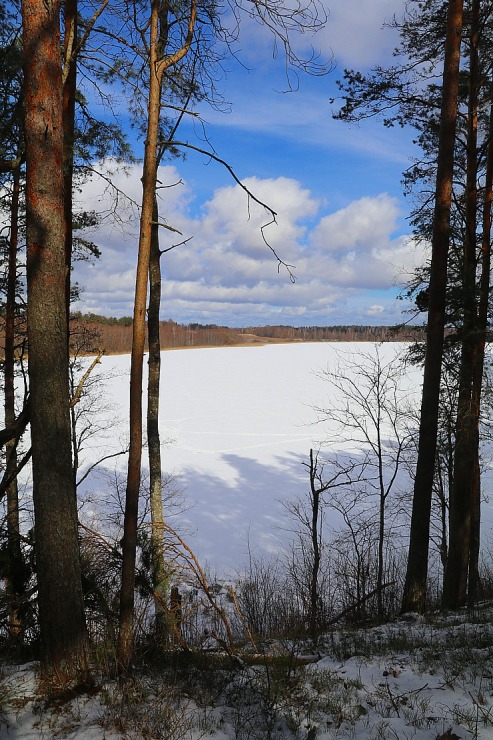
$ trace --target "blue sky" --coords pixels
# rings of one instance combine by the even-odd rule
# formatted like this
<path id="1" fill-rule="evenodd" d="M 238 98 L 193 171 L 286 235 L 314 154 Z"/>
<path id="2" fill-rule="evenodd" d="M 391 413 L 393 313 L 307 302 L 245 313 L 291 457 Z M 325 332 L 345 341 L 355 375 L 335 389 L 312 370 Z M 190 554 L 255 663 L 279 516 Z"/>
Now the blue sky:
<path id="1" fill-rule="evenodd" d="M 326 324 L 392 324 L 401 320 L 402 302 L 396 300 L 398 286 L 425 257 L 410 238 L 406 219 L 411 205 L 402 195 L 401 176 L 413 153 L 412 132 L 385 128 L 375 119 L 354 127 L 332 120 L 330 98 L 337 95 L 336 81 L 345 66 L 363 69 L 390 61 L 396 41 L 392 31 L 381 28 L 385 20 L 402 11 L 403 0 L 331 0 L 327 25 L 315 38 L 300 37 L 294 41 L 301 55 L 311 42 L 327 56 L 334 55 L 334 71 L 323 77 L 299 76 L 298 90 L 286 94 L 286 76 L 281 58 L 273 59 L 271 38 L 257 24 L 244 24 L 237 51 L 244 66 L 229 60 L 227 76 L 218 84 L 231 106 L 229 114 L 204 106 L 198 110 L 206 124 L 207 136 L 217 155 L 228 162 L 253 193 L 278 213 L 277 225 L 268 226 L 264 235 L 282 259 L 293 266 L 294 285 L 263 242 L 259 228 L 268 220 L 264 211 L 250 202 L 223 167 L 191 151 L 184 160 L 166 161 L 159 174 L 163 184 L 181 183 L 161 191 L 161 216 L 191 241 L 163 256 L 163 290 L 162 319 L 242 326 L 281 323 L 297 325 Z M 120 202 L 121 225 L 108 219 L 94 237 L 104 252 L 98 265 L 79 264 L 74 275 L 84 289 L 79 309 L 118 316 L 131 314 L 135 271 L 138 227 L 136 210 Z M 88 208 L 113 208 L 99 182 L 93 181 L 84 187 L 79 200 Z M 137 201 L 140 197 L 140 165 L 115 173 L 119 187 Z M 180 130 L 178 138 L 203 146 L 190 122 Z M 164 249 L 180 239 L 163 230 L 160 241 Z"/>

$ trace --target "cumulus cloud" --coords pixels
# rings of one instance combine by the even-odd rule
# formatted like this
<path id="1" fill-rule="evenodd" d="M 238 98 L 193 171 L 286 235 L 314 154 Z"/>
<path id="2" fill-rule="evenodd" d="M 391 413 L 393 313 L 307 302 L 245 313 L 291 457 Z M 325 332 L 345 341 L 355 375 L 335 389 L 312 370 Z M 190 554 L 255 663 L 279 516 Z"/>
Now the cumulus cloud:
<path id="1" fill-rule="evenodd" d="M 417 246 L 405 236 L 393 237 L 397 227 L 397 221 L 400 214 L 396 199 L 384 194 L 373 197 L 364 197 L 333 213 L 323 217 L 311 233 L 311 242 L 321 271 L 332 284 L 364 289 L 379 289 L 384 290 L 395 284 L 405 274 L 410 274 L 422 255 L 417 253 Z"/>
<path id="2" fill-rule="evenodd" d="M 367 314 L 370 316 L 382 315 L 384 312 L 385 308 L 383 305 L 379 304 L 372 304 L 368 309 Z"/>
<path id="3" fill-rule="evenodd" d="M 389 230 L 393 231 L 399 214 L 397 201 L 384 193 L 376 197 L 364 197 L 333 213 L 323 217 L 313 233 L 312 241 L 315 247 L 326 249 L 337 254 L 344 254 L 361 246 L 370 245 L 380 245 L 388 240 Z"/>
<path id="4" fill-rule="evenodd" d="M 297 247 L 304 234 L 303 220 L 315 214 L 318 209 L 318 204 L 307 189 L 302 189 L 299 183 L 294 180 L 283 177 L 261 180 L 254 177 L 243 179 L 244 186 L 259 200 L 275 212 L 275 224 L 271 212 L 247 196 L 244 190 L 238 186 L 221 188 L 215 192 L 213 198 L 204 206 L 204 215 L 201 222 L 201 239 L 214 244 L 220 234 L 223 249 L 234 247 L 234 253 L 250 257 L 262 257 L 266 255 L 264 237 L 275 250 L 282 250 L 287 260 L 296 254 Z"/>
<path id="5" fill-rule="evenodd" d="M 383 27 L 385 22 L 390 21 L 394 15 L 399 16 L 405 8 L 404 0 L 345 0 L 345 2 L 334 3 L 330 4 L 330 15 L 325 29 L 319 34 L 318 39 L 323 38 L 333 49 L 336 61 L 340 67 L 351 66 L 358 68 L 373 66 L 390 61 L 396 38 L 390 29 Z"/>
<path id="6" fill-rule="evenodd" d="M 186 184 L 165 190 L 161 205 L 161 218 L 180 230 L 187 243 L 163 255 L 163 318 L 171 317 L 177 320 L 237 324 L 280 322 L 316 323 L 347 322 L 351 314 L 354 322 L 374 317 L 383 322 L 396 320 L 397 308 L 393 299 L 393 287 L 400 272 L 412 271 L 413 261 L 421 258 L 412 242 L 404 236 L 394 236 L 399 216 L 398 202 L 386 194 L 361 198 L 334 212 L 327 212 L 326 207 L 295 179 L 280 177 L 271 179 L 248 178 L 243 183 L 254 195 L 277 213 L 276 222 L 266 226 L 263 233 L 268 243 L 284 261 L 291 265 L 297 281 L 292 284 L 288 271 L 278 264 L 262 235 L 262 228 L 272 220 L 268 211 L 247 196 L 237 184 L 220 188 L 200 207 L 194 204 Z M 137 251 L 138 222 L 122 195 L 116 206 L 109 191 L 97 192 L 98 184 L 94 180 L 83 188 L 81 196 L 92 207 L 98 202 L 102 211 L 110 211 L 112 202 L 118 217 L 116 224 L 107 219 L 94 237 L 104 252 L 99 265 L 77 265 L 76 277 L 85 289 L 81 308 L 119 315 L 131 313 Z M 127 175 L 118 174 L 118 187 L 136 198 L 140 187 L 138 167 L 133 167 Z M 160 172 L 160 182 L 167 184 L 180 181 L 179 171 L 174 167 L 163 167 Z M 162 249 L 183 238 L 162 230 Z"/>

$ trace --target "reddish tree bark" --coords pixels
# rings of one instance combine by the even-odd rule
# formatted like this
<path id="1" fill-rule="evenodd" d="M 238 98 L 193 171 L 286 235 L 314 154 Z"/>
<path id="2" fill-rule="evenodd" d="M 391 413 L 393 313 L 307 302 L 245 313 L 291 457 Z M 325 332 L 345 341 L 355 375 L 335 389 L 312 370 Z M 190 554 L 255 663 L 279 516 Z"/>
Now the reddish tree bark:
<path id="1" fill-rule="evenodd" d="M 62 111 L 62 84 L 60 51 L 59 0 L 24 0 L 22 6 L 24 51 L 25 97 L 26 189 L 28 310 L 29 371 L 31 403 L 31 424 L 38 597 L 42 672 L 58 682 L 74 682 L 86 677 L 88 645 L 82 594 L 78 542 L 77 509 L 72 470 L 69 401 L 67 336 L 63 166 L 64 154 Z"/>
<path id="2" fill-rule="evenodd" d="M 471 9 L 470 52 L 466 170 L 466 203 L 462 285 L 464 315 L 461 342 L 461 357 L 459 369 L 459 386 L 454 456 L 454 472 L 449 504 L 450 514 L 449 537 L 449 548 L 444 578 L 442 607 L 454 609 L 463 605 L 466 599 L 471 521 L 471 507 L 475 482 L 476 422 L 473 403 L 473 383 L 478 352 L 476 293 L 477 176 L 478 170 L 477 145 L 478 103 L 480 84 L 478 49 L 480 0 L 473 0 Z"/>
<path id="3" fill-rule="evenodd" d="M 64 49 L 63 90 L 62 101 L 63 111 L 64 153 L 64 212 L 65 234 L 65 262 L 66 266 L 65 289 L 65 296 L 67 317 L 70 317 L 70 295 L 72 256 L 73 228 L 72 224 L 73 216 L 73 194 L 74 152 L 75 108 L 77 73 L 75 46 L 77 41 L 77 0 L 65 0 L 64 7 L 64 20 L 65 26 Z M 70 332 L 68 320 L 67 321 L 67 344 L 68 346 Z"/>
<path id="4" fill-rule="evenodd" d="M 448 7 L 442 92 L 442 98 L 432 239 L 432 255 L 430 271 L 429 301 L 424 372 L 418 450 L 407 568 L 402 607 L 403 611 L 424 611 L 426 603 L 431 504 L 436 452 L 442 358 L 443 354 L 448 255 L 450 238 L 450 221 L 458 95 L 459 72 L 463 11 L 463 0 L 449 0 Z"/>

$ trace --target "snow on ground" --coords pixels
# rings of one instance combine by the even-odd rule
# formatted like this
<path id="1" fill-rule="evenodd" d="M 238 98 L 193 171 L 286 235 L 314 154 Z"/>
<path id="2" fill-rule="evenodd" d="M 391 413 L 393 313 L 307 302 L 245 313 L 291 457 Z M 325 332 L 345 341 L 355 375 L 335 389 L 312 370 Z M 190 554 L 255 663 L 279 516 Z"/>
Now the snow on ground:
<path id="1" fill-rule="evenodd" d="M 0 685 L 0 737 L 33 740 L 40 738 L 70 738 L 80 740 L 148 739 L 153 740 L 378 740 L 491 740 L 493 736 L 493 612 L 489 609 L 472 624 L 456 617 L 435 617 L 431 622 L 412 614 L 394 624 L 360 630 L 336 630 L 322 638 L 315 651 L 308 643 L 270 645 L 271 655 L 296 654 L 300 662 L 258 663 L 244 668 L 221 667 L 201 673 L 189 666 L 184 674 L 162 668 L 153 674 L 139 673 L 122 689 L 108 680 L 94 696 L 46 704 L 36 692 L 35 664 L 3 669 Z"/>
<path id="2" fill-rule="evenodd" d="M 294 673 L 279 678 L 282 691 L 275 696 L 265 665 L 240 671 L 212 696 L 210 673 L 204 681 L 209 697 L 189 694 L 174 706 L 168 688 L 157 680 L 137 676 L 132 695 L 118 698 L 118 687 L 107 682 L 99 694 L 49 706 L 36 693 L 35 664 L 2 668 L 0 679 L 0 738 L 76 738 L 82 740 L 155 738 L 193 740 L 265 740 L 269 737 L 290 740 L 332 740 L 338 738 L 362 740 L 493 740 L 493 614 L 489 613 L 479 624 L 453 623 L 443 617 L 433 625 L 418 618 L 378 628 L 332 632 L 318 647 L 314 662 Z M 314 404 L 329 408 L 338 402 L 317 372 L 337 365 L 337 357 L 373 351 L 372 344 L 298 344 L 183 350 L 162 353 L 161 429 L 165 470 L 177 474 L 187 502 L 194 505 L 178 517 L 190 530 L 187 539 L 200 557 L 222 572 L 232 571 L 247 560 L 248 544 L 255 553 L 277 551 L 286 536 L 281 527 L 283 511 L 278 499 L 294 499 L 307 489 L 307 477 L 303 465 L 311 447 L 332 436 L 335 430 L 315 424 Z M 106 393 L 114 408 L 108 412 L 109 430 L 92 440 L 83 457 L 87 467 L 97 456 L 115 452 L 126 436 L 129 356 L 104 358 L 100 370 L 104 375 L 113 368 L 116 375 L 106 383 Z M 85 496 L 93 495 L 83 509 L 84 517 L 97 516 L 116 468 L 125 475 L 125 459 L 108 460 L 104 472 L 89 477 L 82 487 Z M 487 538 L 491 529 L 492 507 L 486 504 L 482 523 Z M 388 343 L 379 349 L 385 360 L 402 348 Z M 419 373 L 413 370 L 409 381 L 419 396 Z M 301 643 L 291 648 L 297 653 L 314 652 L 311 646 Z M 173 722 L 181 723 L 181 731 L 171 732 Z"/>
<path id="3" fill-rule="evenodd" d="M 70 702 L 58 702 L 50 707 L 38 693 L 37 664 L 33 663 L 14 667 L 2 667 L 0 683 L 0 738 L 11 738 L 26 740 L 36 740 L 52 738 L 79 738 L 85 740 L 114 740 L 123 737 L 120 733 L 104 731 L 99 721 L 104 714 L 104 708 L 98 695 L 92 697 L 82 696 Z"/>

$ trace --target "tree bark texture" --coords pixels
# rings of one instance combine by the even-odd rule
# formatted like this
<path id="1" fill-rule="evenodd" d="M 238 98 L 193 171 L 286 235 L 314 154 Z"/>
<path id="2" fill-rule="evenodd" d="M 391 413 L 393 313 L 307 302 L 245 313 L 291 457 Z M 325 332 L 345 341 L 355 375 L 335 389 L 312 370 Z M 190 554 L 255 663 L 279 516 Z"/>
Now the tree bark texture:
<path id="1" fill-rule="evenodd" d="M 27 250 L 29 373 L 31 404 L 31 423 L 37 576 L 42 670 L 49 678 L 63 682 L 72 682 L 86 676 L 88 644 L 82 593 L 78 543 L 77 509 L 72 470 L 68 375 L 67 322 L 65 299 L 66 277 L 64 215 L 62 91 L 59 14 L 60 0 L 24 0 L 22 5 L 24 44 Z"/>
<path id="2" fill-rule="evenodd" d="M 473 389 L 474 369 L 477 362 L 478 337 L 477 331 L 476 285 L 477 180 L 478 166 L 477 138 L 479 79 L 478 43 L 479 39 L 479 0 L 474 0 L 471 9 L 469 86 L 468 95 L 467 147 L 466 164 L 466 203 L 462 282 L 462 297 L 464 313 L 461 342 L 461 355 L 459 371 L 459 387 L 454 457 L 454 475 L 449 504 L 450 509 L 449 532 L 450 536 L 448 556 L 444 577 L 442 604 L 444 608 L 456 609 L 466 602 L 471 521 L 471 512 L 475 475 L 476 427 L 473 403 Z"/>
<path id="3" fill-rule="evenodd" d="M 65 296 L 67 317 L 70 317 L 70 295 L 72 256 L 73 228 L 73 191 L 75 116 L 75 106 L 77 75 L 77 65 L 74 51 L 77 39 L 77 13 L 78 5 L 77 0 L 64 0 L 64 20 L 65 24 L 63 90 L 62 98 L 63 102 L 64 161 L 64 213 L 65 235 L 65 259 L 66 269 Z M 69 322 L 67 318 L 67 344 L 69 344 L 70 336 Z"/>
<path id="4" fill-rule="evenodd" d="M 458 96 L 459 71 L 463 12 L 463 0 L 449 0 L 448 6 L 439 137 L 439 144 L 432 237 L 432 254 L 430 272 L 429 300 L 423 385 L 417 461 L 407 568 L 403 599 L 402 610 L 423 612 L 426 605 L 431 506 L 437 439 L 441 370 L 443 352 L 448 255 L 450 238 L 450 222 Z"/>

